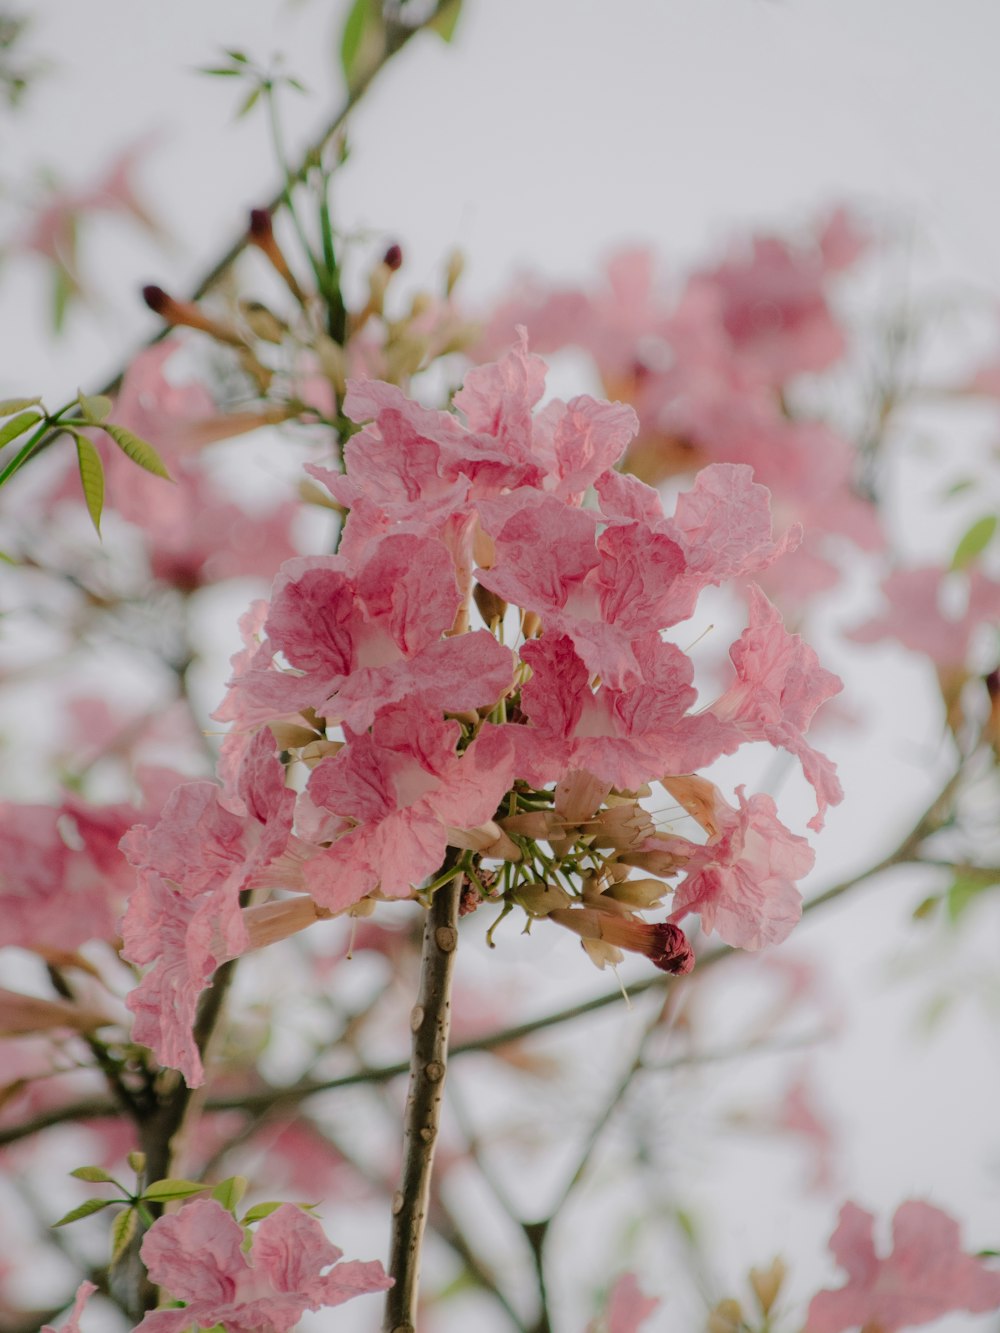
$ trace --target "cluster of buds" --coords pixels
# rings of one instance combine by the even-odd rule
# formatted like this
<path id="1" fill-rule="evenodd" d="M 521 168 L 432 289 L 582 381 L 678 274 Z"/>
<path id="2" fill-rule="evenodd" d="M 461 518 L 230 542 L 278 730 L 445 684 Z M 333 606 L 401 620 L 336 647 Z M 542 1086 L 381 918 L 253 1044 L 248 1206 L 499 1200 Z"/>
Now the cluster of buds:
<path id="1" fill-rule="evenodd" d="M 395 276 L 404 264 L 401 246 L 391 243 L 367 272 L 365 301 L 355 310 L 345 306 L 338 263 L 310 256 L 313 284 L 298 276 L 278 238 L 271 215 L 267 209 L 253 209 L 246 237 L 249 247 L 263 255 L 292 298 L 290 308 L 280 314 L 259 300 L 230 301 L 223 313 L 216 313 L 206 302 L 179 300 L 153 284 L 143 288 L 143 300 L 170 328 L 192 328 L 233 352 L 256 397 L 268 399 L 270 413 L 260 424 L 297 417 L 307 420 L 325 420 L 344 428 L 340 410 L 349 375 L 363 373 L 402 385 L 438 358 L 466 347 L 473 339 L 476 329 L 459 318 L 450 300 L 461 269 L 460 257 L 449 258 L 441 285 L 441 297 L 418 291 L 403 309 L 390 313 L 388 297 Z"/>

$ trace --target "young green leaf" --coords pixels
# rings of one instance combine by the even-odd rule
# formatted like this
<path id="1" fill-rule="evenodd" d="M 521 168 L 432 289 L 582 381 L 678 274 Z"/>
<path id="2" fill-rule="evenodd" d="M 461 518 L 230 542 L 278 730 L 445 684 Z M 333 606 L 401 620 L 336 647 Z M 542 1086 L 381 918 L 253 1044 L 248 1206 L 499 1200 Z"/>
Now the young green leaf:
<path id="1" fill-rule="evenodd" d="M 442 0 L 437 12 L 427 26 L 437 33 L 447 43 L 451 43 L 461 13 L 463 0 Z"/>
<path id="2" fill-rule="evenodd" d="M 237 68 L 209 66 L 205 67 L 197 67 L 196 72 L 207 76 L 218 77 L 241 77 L 245 71 Z"/>
<path id="3" fill-rule="evenodd" d="M 2 448 L 42 420 L 42 415 L 34 411 L 27 410 L 20 412 L 0 427 L 0 448 Z"/>
<path id="4" fill-rule="evenodd" d="M 237 109 L 235 118 L 239 119 L 244 117 L 249 113 L 260 98 L 264 85 L 258 84 L 249 93 L 245 99 Z"/>
<path id="5" fill-rule="evenodd" d="M 177 1199 L 186 1198 L 209 1189 L 209 1185 L 181 1178 L 165 1178 L 154 1182 L 147 1186 L 142 1195 L 143 1200 L 153 1202 L 165 1202 Z"/>
<path id="6" fill-rule="evenodd" d="M 241 1225 L 245 1226 L 261 1220 L 270 1215 L 283 1205 L 280 1201 L 269 1201 L 260 1203 L 250 1208 L 241 1220 Z"/>
<path id="7" fill-rule="evenodd" d="M 213 1189 L 211 1197 L 235 1216 L 235 1212 L 248 1187 L 248 1180 L 241 1176 L 233 1176 L 222 1181 Z"/>
<path id="8" fill-rule="evenodd" d="M 28 408 L 40 405 L 42 401 L 40 397 L 32 397 L 28 398 L 21 398 L 0 400 L 0 417 L 4 417 L 21 412 Z"/>
<path id="9" fill-rule="evenodd" d="M 93 1198 L 86 1201 L 66 1214 L 52 1225 L 55 1229 L 98 1212 L 118 1201 L 115 1200 L 105 1200 Z"/>
<path id="10" fill-rule="evenodd" d="M 104 473 L 102 460 L 97 450 L 87 437 L 77 432 L 73 432 L 76 445 L 79 475 L 86 505 L 95 529 L 100 537 L 100 522 L 103 510 L 104 494 Z"/>
<path id="11" fill-rule="evenodd" d="M 95 1166 L 85 1166 L 75 1169 L 68 1174 L 74 1177 L 86 1181 L 92 1182 L 109 1183 L 115 1183 L 112 1177 L 102 1168 Z"/>
<path id="12" fill-rule="evenodd" d="M 998 520 L 997 515 L 987 515 L 974 522 L 966 531 L 956 546 L 951 565 L 952 570 L 960 570 L 966 567 L 982 553 L 991 541 L 997 528 Z"/>
<path id="13" fill-rule="evenodd" d="M 85 395 L 81 392 L 78 396 L 78 401 L 82 415 L 89 424 L 96 426 L 100 425 L 108 416 L 113 406 L 112 400 L 108 397 L 103 395 Z"/>
<path id="14" fill-rule="evenodd" d="M 340 56 L 342 68 L 349 93 L 354 93 L 362 85 L 384 50 L 384 25 L 380 0 L 355 0 L 346 20 L 341 41 Z"/>
<path id="15" fill-rule="evenodd" d="M 112 1267 L 117 1263 L 128 1247 L 138 1227 L 138 1214 L 134 1207 L 130 1207 L 122 1212 L 114 1221 L 111 1232 L 111 1261 Z"/>
<path id="16" fill-rule="evenodd" d="M 124 453 L 142 468 L 167 480 L 173 480 L 153 446 L 119 425 L 104 421 L 100 426 Z"/>
<path id="17" fill-rule="evenodd" d="M 957 924 L 971 904 L 982 892 L 996 886 L 981 878 L 963 876 L 959 874 L 948 889 L 945 900 L 948 919 L 952 925 Z"/>

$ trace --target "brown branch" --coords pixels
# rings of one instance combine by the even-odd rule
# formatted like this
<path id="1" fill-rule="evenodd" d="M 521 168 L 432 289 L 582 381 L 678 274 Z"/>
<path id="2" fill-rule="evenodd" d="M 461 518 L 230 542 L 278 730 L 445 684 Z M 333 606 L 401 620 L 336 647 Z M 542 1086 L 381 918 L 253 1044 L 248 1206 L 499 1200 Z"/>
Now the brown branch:
<path id="1" fill-rule="evenodd" d="M 463 876 L 460 872 L 434 892 L 425 922 L 418 996 L 410 1020 L 413 1034 L 409 1089 L 404 1120 L 404 1159 L 399 1187 L 392 1201 L 393 1220 L 388 1271 L 396 1282 L 387 1294 L 382 1333 L 415 1333 L 422 1242 L 427 1213 L 434 1154 L 438 1132 L 447 1064 L 450 1023 L 450 995 L 458 935 L 458 907 Z"/>

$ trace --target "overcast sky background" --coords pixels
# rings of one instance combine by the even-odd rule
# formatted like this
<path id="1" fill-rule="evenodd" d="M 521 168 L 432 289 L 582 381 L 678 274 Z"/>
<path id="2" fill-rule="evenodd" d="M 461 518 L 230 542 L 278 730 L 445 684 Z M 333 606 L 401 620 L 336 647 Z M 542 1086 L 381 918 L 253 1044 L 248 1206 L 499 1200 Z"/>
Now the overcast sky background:
<path id="1" fill-rule="evenodd" d="M 998 187 L 1000 6 L 985 0 L 609 0 L 469 0 L 453 47 L 420 36 L 378 80 L 354 118 L 336 205 L 341 225 L 403 244 L 408 284 L 436 286 L 444 256 L 457 243 L 467 254 L 466 294 L 485 303 L 520 269 L 584 280 L 610 248 L 635 240 L 653 243 L 670 267 L 717 254 L 730 237 L 752 227 L 796 228 L 835 202 L 850 202 L 889 232 L 909 236 L 913 282 L 946 284 L 989 309 L 1000 301 L 1000 227 Z M 0 269 L 0 395 L 39 390 L 52 402 L 103 380 L 156 325 L 135 297 L 144 281 L 184 293 L 276 185 L 263 117 L 234 122 L 235 88 L 191 72 L 234 45 L 263 60 L 280 51 L 312 95 L 287 100 L 288 140 L 302 144 L 341 99 L 336 47 L 344 4 L 266 0 L 31 0 L 32 46 L 52 67 L 20 115 L 0 115 L 0 217 L 10 235 L 28 182 L 44 167 L 79 185 L 136 138 L 151 136 L 140 183 L 178 244 L 168 256 L 116 224 L 84 250 L 86 268 L 99 275 L 97 313 L 74 315 L 59 344 L 49 336 L 40 270 L 29 261 Z M 810 1060 L 844 1140 L 840 1197 L 805 1199 L 794 1187 L 801 1167 L 742 1137 L 717 1145 L 697 1142 L 687 1202 L 715 1222 L 720 1272 L 733 1277 L 781 1250 L 795 1265 L 799 1296 L 832 1276 L 823 1253 L 842 1197 L 887 1215 L 903 1198 L 926 1197 L 962 1218 L 971 1246 L 1000 1248 L 998 1014 L 971 998 L 930 1037 L 915 1036 L 920 1010 L 957 976 L 989 975 L 999 916 L 984 908 L 976 938 L 951 955 L 939 935 L 925 959 L 908 915 L 934 882 L 899 872 L 803 927 L 791 947 L 827 961 L 848 1021 L 844 1034 Z M 823 660 L 846 674 L 848 704 L 865 725 L 822 741 L 841 765 L 847 800 L 818 841 L 815 890 L 889 849 L 940 781 L 946 757 L 926 671 L 890 648 L 850 652 L 827 631 Z M 786 1076 L 783 1065 L 722 1068 L 698 1086 L 706 1124 L 729 1108 L 762 1104 Z M 910 548 L 931 558 L 947 550 L 958 518 L 908 534 Z M 986 451 L 994 421 L 966 417 L 955 449 Z M 799 830 L 809 806 L 793 779 L 782 793 L 782 815 Z M 713 1003 L 720 1040 L 741 985 L 736 971 Z M 579 955 L 566 949 L 551 965 L 579 991 Z M 651 1292 L 668 1294 L 649 1255 L 636 1265 Z M 996 1321 L 953 1318 L 941 1330 L 989 1329 Z M 337 1327 L 363 1329 L 373 1316 L 347 1309 Z M 671 1309 L 652 1329 L 675 1328 Z M 592 1235 L 580 1255 L 600 1250 Z"/>

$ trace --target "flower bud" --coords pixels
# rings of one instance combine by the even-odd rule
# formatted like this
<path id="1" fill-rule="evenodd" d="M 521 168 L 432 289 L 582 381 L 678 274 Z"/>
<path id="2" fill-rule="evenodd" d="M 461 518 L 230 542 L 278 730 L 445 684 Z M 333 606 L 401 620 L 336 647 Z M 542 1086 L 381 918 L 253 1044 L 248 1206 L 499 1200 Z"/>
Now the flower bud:
<path id="1" fill-rule="evenodd" d="M 572 900 L 569 894 L 558 885 L 534 883 L 519 886 L 513 893 L 514 898 L 531 917 L 544 917 L 556 912 L 561 914 L 571 911 Z"/>
<path id="2" fill-rule="evenodd" d="M 718 1303 L 709 1314 L 706 1326 L 706 1333 L 739 1333 L 743 1325 L 743 1314 L 740 1304 L 736 1301 L 729 1298 Z"/>
<path id="3" fill-rule="evenodd" d="M 752 1267 L 749 1274 L 750 1284 L 757 1299 L 761 1312 L 765 1317 L 769 1314 L 778 1296 L 787 1274 L 786 1266 L 780 1257 L 776 1257 L 768 1269 L 762 1270 Z"/>
<path id="4" fill-rule="evenodd" d="M 465 259 L 461 251 L 455 249 L 449 255 L 446 268 L 445 285 L 446 296 L 450 297 L 465 268 Z"/>
<path id="5" fill-rule="evenodd" d="M 244 349 L 247 341 L 235 330 L 209 317 L 193 302 L 181 302 L 172 297 L 157 285 L 148 285 L 142 288 L 143 301 L 169 325 L 190 327 L 206 333 L 217 341 Z"/>
<path id="6" fill-rule="evenodd" d="M 403 260 L 403 254 L 399 243 L 393 243 L 387 248 L 382 261 L 385 266 L 391 271 L 396 271 L 402 266 Z"/>
<path id="7" fill-rule="evenodd" d="M 659 879 L 645 878 L 641 879 L 627 879 L 622 882 L 612 884 L 606 892 L 607 896 L 619 902 L 640 910 L 649 908 L 659 903 L 670 888 Z"/>
<path id="8" fill-rule="evenodd" d="M 292 294 L 300 305 L 305 305 L 306 299 L 281 250 L 274 235 L 271 214 L 265 209 L 252 209 L 250 215 L 250 223 L 248 233 L 249 243 L 262 251 L 285 282 Z"/>
<path id="9" fill-rule="evenodd" d="M 473 598 L 485 624 L 492 630 L 502 621 L 508 605 L 505 600 L 495 593 L 476 582 L 473 588 Z"/>

